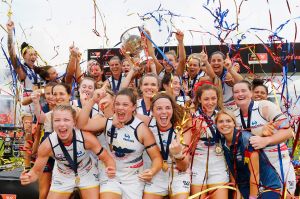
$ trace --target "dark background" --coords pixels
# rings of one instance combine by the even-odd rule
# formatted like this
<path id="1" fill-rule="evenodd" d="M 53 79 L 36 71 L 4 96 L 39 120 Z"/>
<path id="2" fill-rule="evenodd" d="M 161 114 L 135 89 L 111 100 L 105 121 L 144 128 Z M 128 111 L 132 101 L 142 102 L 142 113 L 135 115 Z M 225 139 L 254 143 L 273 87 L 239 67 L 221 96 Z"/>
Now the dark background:
<path id="1" fill-rule="evenodd" d="M 287 64 L 288 68 L 288 72 L 300 72 L 300 43 L 289 43 L 277 44 L 254 44 L 232 45 L 228 46 L 226 45 L 215 45 L 205 46 L 205 50 L 209 56 L 216 51 L 221 51 L 225 54 L 229 51 L 230 57 L 237 61 L 242 60 L 242 63 L 239 61 L 241 66 L 241 73 L 248 73 L 249 71 L 247 67 L 254 73 L 278 73 L 282 72 L 282 66 Z M 119 48 L 113 48 L 109 49 L 88 49 L 88 60 L 92 58 L 98 60 L 101 65 L 107 65 L 107 62 L 112 56 L 117 55 L 120 57 Z M 268 64 L 256 64 L 248 65 L 248 57 L 252 52 L 257 53 L 268 53 Z M 187 56 L 193 53 L 198 53 L 202 51 L 203 46 L 185 46 Z M 171 50 L 177 51 L 177 46 L 170 46 L 166 47 L 159 47 L 164 52 Z M 162 59 L 162 56 L 158 53 L 156 53 L 158 59 Z"/>

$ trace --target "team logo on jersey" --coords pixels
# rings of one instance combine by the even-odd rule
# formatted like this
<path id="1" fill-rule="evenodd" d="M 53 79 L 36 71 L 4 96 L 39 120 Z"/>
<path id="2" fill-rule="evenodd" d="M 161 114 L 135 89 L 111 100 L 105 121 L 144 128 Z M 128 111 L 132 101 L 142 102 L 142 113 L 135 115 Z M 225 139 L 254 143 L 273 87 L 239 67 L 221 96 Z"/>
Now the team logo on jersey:
<path id="1" fill-rule="evenodd" d="M 113 151 L 115 152 L 115 156 L 121 158 L 121 157 L 125 157 L 125 156 L 130 154 L 131 153 L 135 152 L 136 151 L 131 149 L 125 148 L 124 148 L 113 146 Z"/>
<path id="2" fill-rule="evenodd" d="M 251 126 L 256 126 L 258 122 L 256 121 L 252 121 L 251 124 Z"/>
<path id="3" fill-rule="evenodd" d="M 123 140 L 129 142 L 133 143 L 135 141 L 133 140 L 132 140 L 130 135 L 126 133 L 125 134 Z"/>
<path id="4" fill-rule="evenodd" d="M 113 138 L 117 138 L 118 133 L 116 131 L 113 136 Z M 111 137 L 111 130 L 108 130 L 107 133 L 108 136 Z"/>

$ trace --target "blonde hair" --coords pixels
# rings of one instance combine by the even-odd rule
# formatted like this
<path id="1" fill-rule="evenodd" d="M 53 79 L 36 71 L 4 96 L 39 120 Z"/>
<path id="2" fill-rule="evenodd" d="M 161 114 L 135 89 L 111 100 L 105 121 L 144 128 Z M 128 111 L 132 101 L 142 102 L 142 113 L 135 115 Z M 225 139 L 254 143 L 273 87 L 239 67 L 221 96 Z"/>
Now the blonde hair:
<path id="1" fill-rule="evenodd" d="M 221 110 L 216 114 L 215 119 L 215 124 L 217 124 L 217 121 L 220 116 L 220 115 L 224 114 L 229 116 L 233 121 L 236 127 L 237 124 L 236 119 L 236 118 L 233 112 L 225 109 Z"/>
<path id="2" fill-rule="evenodd" d="M 57 105 L 53 110 L 52 116 L 53 115 L 55 115 L 53 114 L 57 111 L 68 111 L 70 112 L 72 116 L 74 121 L 76 121 L 76 110 L 70 105 Z"/>

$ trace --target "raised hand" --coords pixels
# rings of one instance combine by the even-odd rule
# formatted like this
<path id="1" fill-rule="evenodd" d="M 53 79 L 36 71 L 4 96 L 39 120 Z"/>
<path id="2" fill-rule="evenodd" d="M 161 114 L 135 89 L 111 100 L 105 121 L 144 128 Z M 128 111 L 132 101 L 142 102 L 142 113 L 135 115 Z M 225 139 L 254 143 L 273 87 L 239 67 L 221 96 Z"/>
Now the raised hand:
<path id="1" fill-rule="evenodd" d="M 38 104 L 39 103 L 41 94 L 40 93 L 37 89 L 36 91 L 32 92 L 30 96 L 32 101 L 34 104 Z"/>
<path id="2" fill-rule="evenodd" d="M 176 159 L 181 159 L 183 156 L 183 147 L 180 142 L 180 137 L 179 133 L 176 137 L 176 139 L 174 139 L 171 143 L 169 147 L 169 150 L 172 156 Z"/>
<path id="3" fill-rule="evenodd" d="M 15 26 L 14 27 L 14 22 L 12 20 L 8 20 L 7 25 L 6 23 L 7 31 L 12 31 L 13 30 Z"/>
<path id="4" fill-rule="evenodd" d="M 102 98 L 106 96 L 106 91 L 103 89 L 96 89 L 93 94 L 93 98 L 92 98 L 94 102 L 98 104 Z"/>
<path id="5" fill-rule="evenodd" d="M 178 42 L 183 42 L 184 37 L 184 33 L 182 31 L 178 30 L 177 31 L 175 34 L 176 38 Z"/>
<path id="6" fill-rule="evenodd" d="M 224 61 L 224 66 L 228 71 L 232 69 L 233 66 L 231 60 L 229 56 L 229 53 L 227 53 L 226 58 Z"/>

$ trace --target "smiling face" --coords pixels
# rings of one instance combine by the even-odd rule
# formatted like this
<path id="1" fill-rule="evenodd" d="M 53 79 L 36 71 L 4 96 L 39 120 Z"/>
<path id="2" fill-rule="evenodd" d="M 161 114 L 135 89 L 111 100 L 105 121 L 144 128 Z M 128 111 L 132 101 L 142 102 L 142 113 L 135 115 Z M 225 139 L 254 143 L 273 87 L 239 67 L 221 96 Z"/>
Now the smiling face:
<path id="1" fill-rule="evenodd" d="M 195 58 L 191 58 L 188 62 L 188 68 L 187 70 L 190 77 L 194 77 L 199 73 L 200 69 L 200 60 L 199 60 Z"/>
<path id="2" fill-rule="evenodd" d="M 68 110 L 55 110 L 53 113 L 53 126 L 54 130 L 63 143 L 67 143 L 71 141 L 73 136 L 72 131 L 73 127 L 75 127 L 75 123 L 74 120 L 72 113 Z"/>
<path id="3" fill-rule="evenodd" d="M 126 60 L 125 59 L 122 63 L 122 72 L 127 74 L 130 70 L 130 65 L 128 61 Z"/>
<path id="4" fill-rule="evenodd" d="M 117 59 L 113 59 L 109 61 L 109 64 L 110 70 L 112 74 L 115 78 L 118 78 L 122 72 L 122 67 L 120 62 L 121 61 Z"/>
<path id="5" fill-rule="evenodd" d="M 32 127 L 32 123 L 33 119 L 32 116 L 24 116 L 22 120 L 24 131 L 28 133 L 31 133 Z"/>
<path id="6" fill-rule="evenodd" d="M 81 83 L 80 84 L 79 90 L 80 96 L 83 96 L 83 94 L 87 94 L 85 95 L 90 98 L 93 96 L 93 93 L 95 89 L 95 85 L 94 81 L 93 81 L 90 79 L 83 79 Z"/>
<path id="7" fill-rule="evenodd" d="M 181 88 L 180 80 L 179 77 L 174 75 L 173 78 L 173 80 L 167 85 L 164 84 L 164 88 L 168 94 L 169 93 L 171 95 L 175 96 L 175 97 L 179 96 Z"/>
<path id="8" fill-rule="evenodd" d="M 176 59 L 174 56 L 175 55 L 169 54 L 167 52 L 166 56 L 171 64 L 172 64 L 175 68 L 177 64 Z M 167 72 L 171 72 L 173 69 L 173 67 L 169 64 L 168 63 L 166 60 L 163 60 L 163 65 L 165 69 Z"/>
<path id="9" fill-rule="evenodd" d="M 157 93 L 159 88 L 158 87 L 158 81 L 155 77 L 149 76 L 145 76 L 147 77 L 144 77 L 141 86 L 140 84 L 140 88 L 143 94 L 143 97 L 150 98 L 151 98 Z"/>
<path id="10" fill-rule="evenodd" d="M 53 96 L 54 96 L 56 101 L 56 105 L 68 105 L 70 100 L 70 96 L 67 92 L 66 88 L 64 86 L 60 85 L 55 85 L 57 86 L 53 87 Z"/>
<path id="11" fill-rule="evenodd" d="M 119 95 L 117 96 L 116 96 L 114 104 L 114 110 L 116 115 L 119 122 L 124 123 L 128 122 L 133 117 L 133 113 L 136 109 L 136 105 L 132 102 L 129 96 L 125 95 Z"/>
<path id="12" fill-rule="evenodd" d="M 247 107 L 248 107 L 251 101 L 252 93 L 250 89 L 248 84 L 243 82 L 242 82 L 235 84 L 233 87 L 233 96 L 237 106 L 240 107 L 244 106 Z"/>
<path id="13" fill-rule="evenodd" d="M 103 72 L 99 64 L 97 63 L 99 62 L 93 61 L 92 61 L 88 63 L 88 68 L 89 72 L 88 70 L 90 76 L 97 81 L 103 80 L 102 79 Z"/>
<path id="14" fill-rule="evenodd" d="M 172 104 L 170 100 L 166 98 L 159 98 L 154 102 L 153 109 L 153 115 L 155 118 L 157 122 L 159 129 L 164 130 L 166 130 L 172 127 L 171 118 L 172 120 L 173 113 L 173 109 Z"/>
<path id="15" fill-rule="evenodd" d="M 214 53 L 211 57 L 210 64 L 213 69 L 213 70 L 219 77 L 222 74 L 224 66 L 224 59 L 222 55 L 217 53 L 215 55 Z"/>
<path id="16" fill-rule="evenodd" d="M 266 88 L 263 86 L 257 86 L 253 89 L 252 93 L 253 91 L 253 97 L 252 95 L 253 100 L 258 101 L 263 100 L 267 100 L 268 96 L 268 94 Z"/>
<path id="17" fill-rule="evenodd" d="M 31 67 L 33 67 L 37 59 L 37 54 L 35 50 L 33 49 L 35 48 L 28 48 L 25 52 L 23 56 L 25 63 L 29 65 Z"/>
<path id="18" fill-rule="evenodd" d="M 48 105 L 52 106 L 55 105 L 56 101 L 56 98 L 53 96 L 52 91 L 52 86 L 46 86 L 45 89 L 45 99 Z"/>
<path id="19" fill-rule="evenodd" d="M 209 90 L 203 90 L 202 94 L 198 99 L 201 105 L 201 107 L 204 113 L 210 115 L 214 112 L 217 107 L 218 97 L 217 98 L 217 93 L 216 91 L 212 89 L 207 89 Z"/>
<path id="20" fill-rule="evenodd" d="M 224 135 L 224 136 L 233 134 L 235 126 L 234 120 L 227 114 L 223 113 L 221 113 L 221 115 L 220 113 L 216 119 L 216 122 L 217 128 L 222 135 Z"/>

